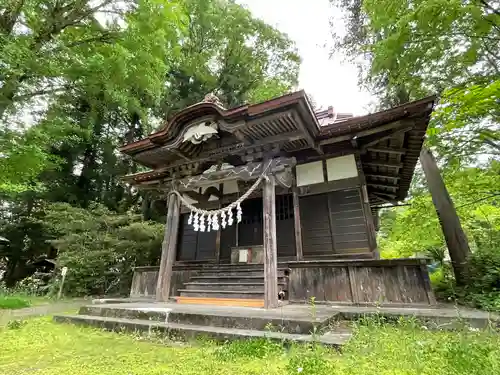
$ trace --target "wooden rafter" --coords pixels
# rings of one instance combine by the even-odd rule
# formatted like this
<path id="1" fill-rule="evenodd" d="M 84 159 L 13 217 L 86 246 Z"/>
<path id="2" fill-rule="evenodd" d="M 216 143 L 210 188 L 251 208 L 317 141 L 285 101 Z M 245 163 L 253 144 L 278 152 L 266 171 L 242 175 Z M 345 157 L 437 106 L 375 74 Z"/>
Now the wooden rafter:
<path id="1" fill-rule="evenodd" d="M 378 178 L 383 178 L 395 180 L 399 180 L 401 178 L 398 176 L 383 174 L 381 174 L 365 173 L 366 178 L 367 177 Z"/>
<path id="2" fill-rule="evenodd" d="M 397 168 L 401 168 L 403 167 L 403 163 L 398 163 L 386 161 L 378 160 L 373 160 L 367 161 L 365 160 L 361 163 L 365 165 L 377 166 L 390 167 Z"/>
<path id="3" fill-rule="evenodd" d="M 175 155 L 179 157 L 184 160 L 189 161 L 191 161 L 191 158 L 186 155 L 185 154 L 185 153 L 177 149 L 169 149 L 169 153 L 170 152 Z"/>
<path id="4" fill-rule="evenodd" d="M 391 185 L 378 183 L 374 183 L 368 182 L 367 185 L 372 187 L 385 189 L 386 188 L 392 189 L 397 191 L 398 187 L 397 185 Z"/>
<path id="5" fill-rule="evenodd" d="M 407 120 L 405 121 L 397 121 L 377 127 L 340 136 L 324 139 L 319 142 L 320 145 L 335 143 L 343 141 L 349 141 L 353 138 L 360 138 L 369 136 L 373 136 L 378 139 L 380 133 L 386 132 L 385 135 L 390 134 L 391 137 L 395 132 L 399 132 L 408 128 L 412 128 L 414 126 L 409 126 Z"/>
<path id="6" fill-rule="evenodd" d="M 393 154 L 398 155 L 403 155 L 405 154 L 407 150 L 403 148 L 399 149 L 386 147 L 366 147 L 367 151 L 381 153 Z"/>
<path id="7" fill-rule="evenodd" d="M 385 196 L 393 199 L 393 201 L 396 197 L 396 194 L 394 194 L 377 190 L 371 190 L 371 193 L 376 196 L 380 198 L 382 198 L 379 196 Z"/>
<path id="8" fill-rule="evenodd" d="M 364 149 L 368 148 L 388 139 L 403 133 L 405 133 L 413 129 L 413 126 L 407 126 L 405 127 L 388 130 L 378 134 L 375 134 L 369 137 L 364 139 L 361 148 Z"/>
<path id="9" fill-rule="evenodd" d="M 309 146 L 317 152 L 318 154 L 323 155 L 324 153 L 321 147 L 321 144 L 316 143 L 316 142 L 311 134 L 302 121 L 295 112 L 294 114 L 293 112 L 293 119 L 301 131 Z"/>

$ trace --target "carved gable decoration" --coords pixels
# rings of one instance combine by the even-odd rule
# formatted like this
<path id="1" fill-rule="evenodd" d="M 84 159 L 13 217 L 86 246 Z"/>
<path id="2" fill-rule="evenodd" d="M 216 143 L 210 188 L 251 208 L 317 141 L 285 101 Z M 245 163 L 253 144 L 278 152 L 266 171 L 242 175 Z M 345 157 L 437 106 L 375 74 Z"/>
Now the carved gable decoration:
<path id="1" fill-rule="evenodd" d="M 197 125 L 190 127 L 184 134 L 183 138 L 183 142 L 190 142 L 194 144 L 198 144 L 205 141 L 209 139 L 218 133 L 217 124 L 213 122 L 204 122 Z"/>

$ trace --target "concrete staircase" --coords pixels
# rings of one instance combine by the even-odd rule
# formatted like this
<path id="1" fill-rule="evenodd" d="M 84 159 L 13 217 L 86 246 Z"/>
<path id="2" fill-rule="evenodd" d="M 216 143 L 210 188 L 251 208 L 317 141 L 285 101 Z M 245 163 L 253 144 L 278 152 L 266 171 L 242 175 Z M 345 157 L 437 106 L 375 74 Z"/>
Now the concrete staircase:
<path id="1" fill-rule="evenodd" d="M 281 342 L 307 342 L 316 341 L 325 345 L 338 347 L 346 342 L 351 336 L 350 330 L 346 328 L 334 327 L 333 323 L 336 318 L 335 314 L 320 315 L 314 319 L 306 313 L 298 314 L 294 311 L 285 313 L 279 309 L 269 310 L 241 307 L 235 307 L 168 304 L 148 303 L 125 303 L 121 304 L 98 304 L 81 307 L 78 315 L 56 315 L 52 318 L 57 322 L 96 327 L 118 332 L 142 332 L 158 334 L 177 340 L 185 341 L 200 338 L 205 338 L 222 341 L 238 339 L 250 339 L 261 338 Z"/>
<path id="2" fill-rule="evenodd" d="M 179 295 L 176 299 L 178 303 L 226 305 L 233 306 L 260 307 L 264 307 L 264 270 L 263 265 L 258 264 L 252 265 L 222 265 L 201 271 L 184 284 L 184 288 L 178 290 Z M 278 290 L 284 292 L 284 298 L 288 293 L 288 268 L 278 268 Z"/>

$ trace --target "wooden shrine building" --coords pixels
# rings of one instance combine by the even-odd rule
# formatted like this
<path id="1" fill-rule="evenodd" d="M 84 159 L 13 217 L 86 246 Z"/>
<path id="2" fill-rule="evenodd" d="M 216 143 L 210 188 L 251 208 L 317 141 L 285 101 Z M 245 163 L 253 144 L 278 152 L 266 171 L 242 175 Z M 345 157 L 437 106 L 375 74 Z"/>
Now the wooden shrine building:
<path id="1" fill-rule="evenodd" d="M 167 199 L 168 211 L 160 266 L 135 268 L 131 297 L 155 296 L 158 301 L 176 300 L 180 303 L 209 303 L 272 308 L 278 306 L 280 299 L 292 302 L 303 302 L 314 296 L 317 302 L 404 304 L 435 304 L 424 259 L 379 260 L 376 238 L 378 208 L 385 204 L 398 202 L 406 198 L 436 98 L 431 97 L 372 114 L 358 117 L 337 113 L 332 108 L 315 114 L 303 90 L 261 103 L 225 109 L 213 95 L 179 112 L 159 131 L 139 141 L 125 145 L 119 150 L 150 170 L 125 177 L 125 181 L 139 188 L 155 190 Z"/>

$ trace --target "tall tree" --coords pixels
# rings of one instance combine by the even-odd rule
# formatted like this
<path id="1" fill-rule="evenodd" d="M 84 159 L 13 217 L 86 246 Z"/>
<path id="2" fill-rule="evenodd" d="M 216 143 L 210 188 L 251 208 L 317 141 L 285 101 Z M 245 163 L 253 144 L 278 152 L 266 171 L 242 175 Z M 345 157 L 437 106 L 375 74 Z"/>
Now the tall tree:
<path id="1" fill-rule="evenodd" d="M 402 1 L 384 0 L 331 0 L 331 3 L 343 11 L 346 33 L 334 32 L 335 47 L 357 62 L 360 69 L 360 81 L 379 97 L 382 106 L 387 106 L 428 94 L 442 93 L 442 105 L 437 108 L 435 119 L 431 124 L 430 145 L 436 146 L 441 155 L 458 155 L 454 160 L 474 158 L 478 153 L 487 153 L 496 156 L 500 154 L 500 132 L 498 126 L 500 119 L 498 100 L 500 92 L 500 2 L 496 0 L 406 0 Z"/>
<path id="2" fill-rule="evenodd" d="M 140 169 L 115 151 L 119 145 L 137 140 L 153 130 L 175 111 L 200 101 L 208 92 L 217 92 L 227 106 L 263 100 L 288 92 L 296 84 L 300 61 L 292 41 L 275 29 L 256 19 L 245 9 L 228 0 L 178 0 L 102 1 L 89 3 L 94 12 L 75 26 L 68 26 L 43 46 L 56 53 L 52 62 L 33 61 L 34 54 L 25 55 L 23 69 L 30 78 L 22 81 L 16 94 L 7 103 L 2 130 L 8 137 L 0 137 L 0 155 L 6 163 L 0 163 L 0 207 L 5 208 L 4 220 L 0 220 L 0 231 L 15 237 L 8 258 L 18 260 L 9 266 L 13 281 L 26 274 L 27 263 L 48 249 L 34 240 L 31 252 L 23 252 L 22 233 L 29 239 L 45 239 L 38 230 L 28 230 L 28 220 L 43 221 L 44 209 L 49 202 L 65 202 L 90 209 L 96 201 L 119 213 L 142 211 L 145 219 L 159 219 L 164 213 L 164 207 L 152 203 L 147 195 L 135 191 L 121 182 L 120 177 Z M 51 21 L 46 14 L 64 5 L 66 14 L 85 2 L 52 0 L 43 5 L 25 0 L 17 20 L 22 20 L 29 12 L 33 28 Z M 15 46 L 14 40 L 22 40 L 23 34 L 14 30 L 6 39 L 9 43 L 2 46 L 20 54 L 22 45 Z M 33 98 L 42 93 L 35 85 L 47 88 L 37 105 Z M 96 37 L 104 33 L 113 37 L 111 42 Z M 16 212 L 15 218 L 9 221 L 10 212 Z M 8 58 L 0 56 L 0 65 Z M 27 210 L 32 205 L 38 210 Z M 103 7 L 94 9 L 100 3 Z"/>
<path id="3" fill-rule="evenodd" d="M 441 93 L 441 101 L 435 112 L 430 125 L 427 144 L 438 157 L 438 162 L 445 167 L 445 174 L 455 175 L 456 171 L 467 165 L 484 163 L 487 155 L 494 158 L 500 156 L 500 114 L 498 102 L 500 94 L 500 1 L 494 0 L 331 0 L 332 4 L 341 9 L 344 15 L 345 33 L 338 32 L 339 27 L 334 28 L 335 47 L 345 53 L 347 57 L 358 64 L 360 83 L 364 85 L 378 97 L 382 108 L 408 101 L 429 94 Z M 423 151 L 422 162 L 435 205 L 441 219 L 450 255 L 455 266 L 457 280 L 463 279 L 463 264 L 468 255 L 469 247 L 446 190 L 441 181 L 435 160 L 428 151 Z M 442 202 L 449 203 L 448 209 L 443 210 Z"/>

